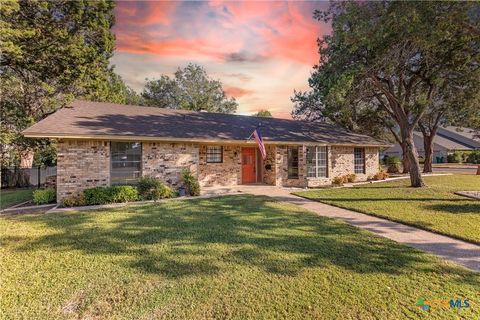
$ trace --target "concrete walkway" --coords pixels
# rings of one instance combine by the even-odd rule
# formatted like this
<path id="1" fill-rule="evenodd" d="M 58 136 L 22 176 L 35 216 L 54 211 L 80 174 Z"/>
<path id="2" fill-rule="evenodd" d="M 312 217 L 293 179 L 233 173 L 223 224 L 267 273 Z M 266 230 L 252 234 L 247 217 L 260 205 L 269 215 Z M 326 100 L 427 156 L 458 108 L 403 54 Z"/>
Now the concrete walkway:
<path id="1" fill-rule="evenodd" d="M 480 246 L 413 227 L 349 210 L 336 207 L 299 197 L 291 194 L 293 190 L 269 186 L 257 185 L 255 186 L 238 186 L 239 191 L 256 195 L 262 195 L 271 197 L 277 200 L 294 204 L 313 212 L 319 215 L 342 220 L 349 224 L 372 232 L 376 234 L 387 238 L 416 248 L 428 252 L 476 271 L 480 271 Z"/>

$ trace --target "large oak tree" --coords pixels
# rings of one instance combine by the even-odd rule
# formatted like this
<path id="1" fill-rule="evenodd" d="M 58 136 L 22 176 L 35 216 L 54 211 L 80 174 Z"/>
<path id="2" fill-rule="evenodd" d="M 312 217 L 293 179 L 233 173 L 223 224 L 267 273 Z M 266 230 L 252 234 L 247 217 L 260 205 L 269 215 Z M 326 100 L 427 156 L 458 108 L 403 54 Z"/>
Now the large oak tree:
<path id="1" fill-rule="evenodd" d="M 316 11 L 314 15 L 317 19 L 332 23 L 332 33 L 319 40 L 320 61 L 309 80 L 313 92 L 297 93 L 295 98 L 298 110 L 298 99 L 313 96 L 315 104 L 309 103 L 337 122 L 343 123 L 351 121 L 360 127 L 370 127 L 361 124 L 365 115 L 388 128 L 402 147 L 405 159 L 404 163 L 409 169 L 412 186 L 417 187 L 425 186 L 420 171 L 417 152 L 413 140 L 413 132 L 439 99 L 446 85 L 455 77 L 463 77 L 476 78 L 470 73 L 478 71 L 479 62 L 478 58 L 479 40 L 478 36 L 479 24 L 477 4 L 473 3 L 445 2 L 333 2 L 327 11 Z"/>

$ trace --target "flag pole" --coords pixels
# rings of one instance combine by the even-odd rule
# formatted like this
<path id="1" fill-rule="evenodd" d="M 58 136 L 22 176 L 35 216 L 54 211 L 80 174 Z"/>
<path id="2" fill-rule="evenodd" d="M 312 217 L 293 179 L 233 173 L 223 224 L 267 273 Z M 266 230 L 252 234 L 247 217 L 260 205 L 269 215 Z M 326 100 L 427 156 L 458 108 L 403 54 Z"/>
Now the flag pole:
<path id="1" fill-rule="evenodd" d="M 247 139 L 247 141 L 250 140 L 253 135 L 253 134 L 257 128 L 261 127 L 261 122 L 258 123 L 258 124 Z"/>

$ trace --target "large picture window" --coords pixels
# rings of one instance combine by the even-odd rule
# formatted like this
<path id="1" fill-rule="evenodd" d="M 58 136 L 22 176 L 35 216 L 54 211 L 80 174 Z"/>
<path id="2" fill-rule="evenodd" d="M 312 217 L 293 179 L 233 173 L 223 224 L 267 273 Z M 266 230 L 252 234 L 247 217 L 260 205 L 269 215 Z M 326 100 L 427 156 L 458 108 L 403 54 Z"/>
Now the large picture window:
<path id="1" fill-rule="evenodd" d="M 328 154 L 326 146 L 313 146 L 311 147 L 307 147 L 307 152 L 306 156 L 307 162 L 307 177 L 317 178 L 324 177 L 328 177 Z"/>
<path id="2" fill-rule="evenodd" d="M 142 144 L 138 142 L 111 142 L 111 185 L 116 185 L 135 184 L 141 175 Z"/>
<path id="3" fill-rule="evenodd" d="M 291 179 L 297 179 L 299 178 L 298 161 L 299 148 L 297 147 L 288 147 L 288 178 Z"/>
<path id="4" fill-rule="evenodd" d="M 354 173 L 357 174 L 364 174 L 365 172 L 365 149 L 363 148 L 354 148 Z"/>
<path id="5" fill-rule="evenodd" d="M 206 162 L 209 163 L 222 163 L 223 161 L 223 147 L 221 146 L 207 146 L 206 157 Z"/>

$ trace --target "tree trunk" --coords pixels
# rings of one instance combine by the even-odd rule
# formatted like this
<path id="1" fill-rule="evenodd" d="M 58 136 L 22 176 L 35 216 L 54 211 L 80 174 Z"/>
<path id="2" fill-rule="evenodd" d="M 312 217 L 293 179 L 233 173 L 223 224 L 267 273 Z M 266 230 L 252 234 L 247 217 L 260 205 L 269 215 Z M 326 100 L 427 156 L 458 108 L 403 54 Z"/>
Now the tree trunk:
<path id="1" fill-rule="evenodd" d="M 478 165 L 476 175 L 480 175 L 480 165 Z"/>
<path id="2" fill-rule="evenodd" d="M 423 135 L 425 158 L 423 172 L 426 173 L 431 173 L 433 170 L 432 166 L 433 158 L 433 135 Z"/>
<path id="3" fill-rule="evenodd" d="M 403 142 L 400 144 L 402 149 L 402 165 L 403 169 L 402 173 L 404 174 L 409 173 L 410 169 L 409 158 L 408 160 L 407 151 L 407 147 L 406 142 L 404 139 Z"/>
<path id="4" fill-rule="evenodd" d="M 426 186 L 421 175 L 417 151 L 414 143 L 413 134 L 413 130 L 403 129 L 402 130 L 403 141 L 405 142 L 406 150 L 405 154 L 408 159 L 409 165 L 409 169 L 411 184 L 412 187 L 422 187 Z"/>

